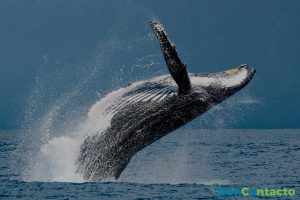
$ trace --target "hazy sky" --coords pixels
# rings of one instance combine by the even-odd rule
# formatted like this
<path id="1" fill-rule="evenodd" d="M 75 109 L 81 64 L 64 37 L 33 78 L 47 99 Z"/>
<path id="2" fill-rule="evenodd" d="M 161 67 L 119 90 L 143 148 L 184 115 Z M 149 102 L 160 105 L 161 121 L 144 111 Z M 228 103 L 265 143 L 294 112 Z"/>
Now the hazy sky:
<path id="1" fill-rule="evenodd" d="M 191 126 L 216 128 L 220 127 L 231 128 L 300 128 L 300 17 L 300 1 L 263 0 L 251 1 L 236 0 L 224 1 L 173 1 L 73 1 L 32 1 L 0 1 L 0 93 L 0 129 L 19 129 L 27 118 L 35 119 L 43 116 L 55 105 L 59 105 L 64 113 L 77 109 L 77 116 L 89 107 L 106 92 L 136 80 L 152 77 L 157 74 L 167 73 L 159 47 L 151 32 L 149 24 L 151 19 L 159 19 L 165 26 L 171 39 L 175 42 L 180 56 L 187 65 L 190 72 L 212 72 L 221 71 L 246 63 L 258 69 L 255 78 L 245 90 L 226 104 L 222 104 L 219 110 L 214 110 L 207 114 L 206 118 L 195 120 Z M 63 114 L 60 119 L 65 119 Z M 207 122 L 211 120 L 215 123 Z"/>

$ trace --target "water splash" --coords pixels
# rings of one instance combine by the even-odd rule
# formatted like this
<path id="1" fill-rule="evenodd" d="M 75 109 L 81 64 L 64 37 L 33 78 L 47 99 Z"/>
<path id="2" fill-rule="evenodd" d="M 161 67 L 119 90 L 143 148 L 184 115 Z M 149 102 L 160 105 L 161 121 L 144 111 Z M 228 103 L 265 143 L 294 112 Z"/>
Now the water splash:
<path id="1" fill-rule="evenodd" d="M 50 182 L 54 181 L 59 182 L 83 182 L 83 180 L 80 175 L 81 174 L 76 173 L 76 167 L 74 164 L 74 160 L 76 159 L 79 148 L 81 141 L 77 138 L 61 136 L 62 137 L 56 137 L 52 138 L 49 142 L 41 146 L 40 152 L 36 158 L 34 163 L 29 173 L 25 179 L 27 181 L 43 181 Z"/>
<path id="2" fill-rule="evenodd" d="M 27 108 L 22 128 L 24 132 L 20 137 L 21 142 L 17 150 L 14 152 L 11 167 L 14 172 L 18 171 L 21 175 L 21 179 L 27 181 L 49 181 L 82 182 L 83 180 L 76 170 L 75 162 L 82 142 L 87 135 L 100 133 L 109 126 L 112 115 L 108 115 L 104 112 L 109 104 L 123 92 L 122 89 L 108 94 L 105 98 L 102 98 L 108 91 L 121 86 L 125 83 L 137 81 L 134 77 L 145 78 L 145 72 L 141 77 L 138 72 L 146 68 L 151 74 L 155 76 L 159 63 L 151 51 L 146 55 L 150 55 L 137 60 L 130 60 L 124 52 L 143 46 L 149 46 L 153 41 L 149 34 L 150 29 L 134 30 L 140 34 L 133 38 L 127 40 L 121 39 L 114 33 L 119 33 L 126 22 L 121 22 L 109 31 L 113 33 L 110 38 L 103 44 L 99 44 L 96 50 L 88 61 L 77 64 L 71 63 L 53 58 L 48 54 L 43 55 L 40 68 L 35 79 L 35 84 L 29 97 L 27 103 Z M 116 56 L 123 66 L 121 70 L 115 70 L 120 68 L 116 61 Z M 137 76 L 132 76 L 133 72 L 137 73 Z"/>
<path id="3" fill-rule="evenodd" d="M 63 136 L 53 137 L 43 144 L 40 148 L 39 152 L 32 162 L 30 170 L 28 170 L 26 176 L 23 178 L 27 181 L 47 181 L 78 182 L 82 182 L 84 181 L 80 174 L 77 171 L 77 167 L 75 164 L 80 150 L 80 146 L 87 135 L 92 134 L 100 133 L 108 127 L 112 116 L 104 113 L 109 104 L 115 97 L 119 92 L 113 92 L 104 98 L 93 105 L 89 111 L 86 119 L 83 123 L 79 124 L 77 129 L 72 132 L 67 133 L 65 132 L 61 134 Z"/>

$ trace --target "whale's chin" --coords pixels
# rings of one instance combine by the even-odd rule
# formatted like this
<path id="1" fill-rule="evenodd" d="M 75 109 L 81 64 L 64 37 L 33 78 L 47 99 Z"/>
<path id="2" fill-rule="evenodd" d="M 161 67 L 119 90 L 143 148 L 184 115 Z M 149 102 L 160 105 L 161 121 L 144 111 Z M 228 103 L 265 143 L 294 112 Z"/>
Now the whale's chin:
<path id="1" fill-rule="evenodd" d="M 247 65 L 242 65 L 236 69 L 238 69 L 238 70 L 236 74 L 230 75 L 230 74 L 227 76 L 234 76 L 229 78 L 229 82 L 233 82 L 231 86 L 228 89 L 238 90 L 242 88 L 248 84 L 253 77 L 256 71 L 255 69 L 250 67 Z"/>

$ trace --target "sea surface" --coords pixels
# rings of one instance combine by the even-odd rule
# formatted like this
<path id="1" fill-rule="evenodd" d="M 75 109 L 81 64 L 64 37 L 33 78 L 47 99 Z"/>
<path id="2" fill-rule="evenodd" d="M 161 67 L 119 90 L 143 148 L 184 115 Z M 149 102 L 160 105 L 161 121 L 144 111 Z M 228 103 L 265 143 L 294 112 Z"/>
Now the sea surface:
<path id="1" fill-rule="evenodd" d="M 25 165 L 15 161 L 15 151 L 21 143 L 20 131 L 0 131 L 0 199 L 121 199 L 257 199 L 257 197 L 249 197 L 231 196 L 221 197 L 213 191 L 216 185 L 229 189 L 237 189 L 242 187 L 257 188 L 293 188 L 296 192 L 295 197 L 286 199 L 299 199 L 300 185 L 300 130 L 251 130 L 211 129 L 207 130 L 197 129 L 179 129 L 146 148 L 135 155 L 119 179 L 105 182 L 77 182 L 35 181 L 31 181 L 21 175 L 23 170 L 37 170 L 36 168 L 28 169 L 21 169 Z M 69 165 L 70 159 L 65 158 L 65 164 Z M 279 198 L 267 198 L 271 199 L 281 199 Z"/>

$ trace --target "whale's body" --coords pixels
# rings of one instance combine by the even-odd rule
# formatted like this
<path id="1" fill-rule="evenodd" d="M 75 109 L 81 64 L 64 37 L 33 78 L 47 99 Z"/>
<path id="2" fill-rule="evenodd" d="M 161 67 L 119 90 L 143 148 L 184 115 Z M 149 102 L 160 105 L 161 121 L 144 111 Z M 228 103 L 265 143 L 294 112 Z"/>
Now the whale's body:
<path id="1" fill-rule="evenodd" d="M 235 69 L 217 73 L 209 74 L 196 74 L 188 73 L 185 66 L 179 59 L 174 45 L 168 39 L 165 31 L 159 22 L 155 21 L 152 25 L 160 44 L 171 75 L 165 75 L 146 81 L 137 82 L 117 91 L 114 100 L 106 109 L 106 113 L 112 116 L 109 126 L 103 132 L 87 137 L 82 145 L 78 160 L 78 169 L 83 175 L 85 179 L 92 180 L 103 180 L 109 178 L 113 178 L 117 179 L 135 153 L 169 133 L 178 128 L 184 125 L 235 93 L 246 85 L 250 81 L 256 71 L 246 65 L 242 65 Z"/>

